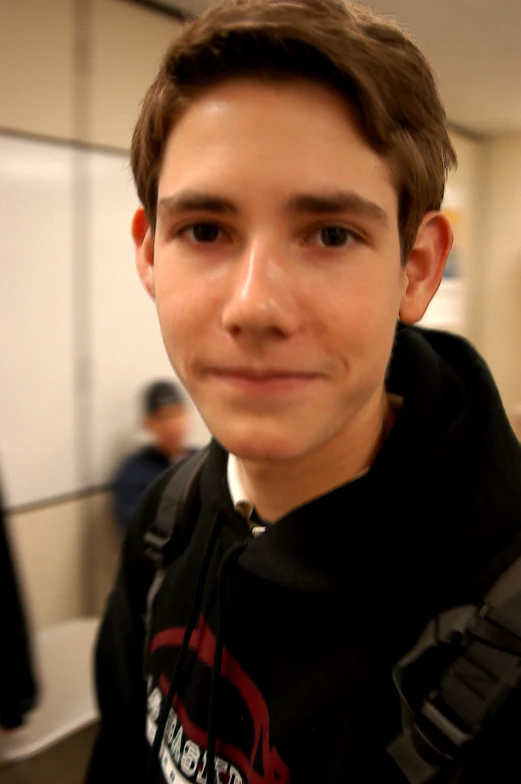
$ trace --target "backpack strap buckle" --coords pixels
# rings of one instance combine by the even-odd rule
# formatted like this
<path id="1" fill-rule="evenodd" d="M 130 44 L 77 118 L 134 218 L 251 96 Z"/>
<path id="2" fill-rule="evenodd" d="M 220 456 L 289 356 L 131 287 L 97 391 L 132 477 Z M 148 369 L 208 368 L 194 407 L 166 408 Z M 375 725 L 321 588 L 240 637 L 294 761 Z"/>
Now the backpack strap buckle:
<path id="1" fill-rule="evenodd" d="M 411 784 L 427 784 L 445 767 L 450 768 L 461 761 L 464 749 L 491 723 L 511 693 L 521 680 L 521 590 L 499 606 L 468 606 L 448 611 L 430 623 L 414 649 L 395 665 L 392 673 L 402 701 L 404 730 L 388 747 L 388 752 L 401 769 Z M 429 670 L 434 661 L 440 661 L 441 665 Z M 429 667 L 422 672 L 422 663 L 429 661 Z"/>
<path id="2" fill-rule="evenodd" d="M 418 730 L 421 736 L 429 746 L 433 753 L 442 761 L 446 760 L 450 761 L 454 760 L 456 751 L 471 739 L 474 733 L 465 730 L 457 724 L 445 705 L 439 700 L 440 694 L 436 691 L 426 699 L 422 705 Z"/>

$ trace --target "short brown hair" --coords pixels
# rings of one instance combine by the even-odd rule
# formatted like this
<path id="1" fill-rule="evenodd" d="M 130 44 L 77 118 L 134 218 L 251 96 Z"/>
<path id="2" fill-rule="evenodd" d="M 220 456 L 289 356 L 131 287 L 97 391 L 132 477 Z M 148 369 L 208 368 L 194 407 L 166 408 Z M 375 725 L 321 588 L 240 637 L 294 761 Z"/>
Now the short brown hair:
<path id="1" fill-rule="evenodd" d="M 340 0 L 224 0 L 196 20 L 187 24 L 166 53 L 157 76 L 146 95 L 132 139 L 131 161 L 138 194 L 153 229 L 156 221 L 158 182 L 165 145 L 172 127 L 190 101 L 205 90 L 232 78 L 249 77 L 278 82 L 297 77 L 308 78 L 331 86 L 344 96 L 355 113 L 361 130 L 369 145 L 388 162 L 399 198 L 398 224 L 404 261 L 410 253 L 421 221 L 426 212 L 441 207 L 448 170 L 456 166 L 456 155 L 446 128 L 446 116 L 431 69 L 421 51 L 397 25 L 352 2 Z"/>

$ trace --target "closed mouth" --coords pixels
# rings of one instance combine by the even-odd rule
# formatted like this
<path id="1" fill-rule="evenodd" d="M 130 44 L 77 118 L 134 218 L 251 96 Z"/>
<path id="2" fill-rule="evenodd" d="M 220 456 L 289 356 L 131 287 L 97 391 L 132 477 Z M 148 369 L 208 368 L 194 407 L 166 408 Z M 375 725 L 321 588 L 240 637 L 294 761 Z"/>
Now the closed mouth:
<path id="1" fill-rule="evenodd" d="M 307 385 L 321 377 L 318 373 L 273 369 L 261 369 L 214 368 L 210 370 L 210 375 L 239 391 L 257 393 L 282 393 L 296 390 Z"/>

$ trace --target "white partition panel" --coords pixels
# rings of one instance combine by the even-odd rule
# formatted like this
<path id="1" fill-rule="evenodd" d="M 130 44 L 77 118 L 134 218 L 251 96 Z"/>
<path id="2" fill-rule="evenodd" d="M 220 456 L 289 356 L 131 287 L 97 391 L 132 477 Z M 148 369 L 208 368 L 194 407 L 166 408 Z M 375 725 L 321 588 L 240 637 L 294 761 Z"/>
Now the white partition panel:
<path id="1" fill-rule="evenodd" d="M 139 398 L 145 383 L 158 378 L 174 378 L 161 338 L 155 308 L 138 281 L 130 232 L 131 217 L 138 204 L 126 154 L 91 150 L 0 134 L 0 227 L 2 239 L 2 276 L 0 290 L 0 463 L 9 506 L 16 507 L 108 483 L 118 461 L 139 439 Z M 203 444 L 209 436 L 205 426 L 192 406 L 192 422 L 188 440 L 191 445 Z"/>
<path id="2" fill-rule="evenodd" d="M 0 135 L 0 233 L 1 239 L 0 333 L 0 465 L 7 503 L 17 505 L 66 493 L 76 489 L 78 481 L 75 449 L 72 220 L 73 148 Z"/>
<path id="3" fill-rule="evenodd" d="M 92 153 L 92 247 L 91 281 L 92 285 L 92 354 L 93 424 L 92 443 L 94 472 L 93 483 L 102 483 L 109 477 L 123 453 L 134 445 L 138 421 L 139 397 L 143 386 L 151 379 L 173 377 L 162 341 L 154 305 L 141 285 L 136 271 L 130 231 L 131 218 L 138 204 L 127 158 L 99 153 Z"/>

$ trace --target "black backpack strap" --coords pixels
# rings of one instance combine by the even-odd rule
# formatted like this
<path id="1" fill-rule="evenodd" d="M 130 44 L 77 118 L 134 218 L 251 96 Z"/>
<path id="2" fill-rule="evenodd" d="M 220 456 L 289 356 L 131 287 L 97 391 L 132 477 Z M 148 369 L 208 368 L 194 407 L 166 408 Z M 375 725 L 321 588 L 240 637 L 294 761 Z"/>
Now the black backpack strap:
<path id="1" fill-rule="evenodd" d="M 209 447 L 207 446 L 189 457 L 181 464 L 165 487 L 155 516 L 144 534 L 145 552 L 156 569 L 163 568 L 170 559 L 176 555 L 171 551 L 178 550 L 182 543 L 186 544 L 192 532 L 190 525 L 196 521 L 191 519 L 189 514 L 190 508 L 198 489 L 198 479 L 208 455 Z"/>
<path id="2" fill-rule="evenodd" d="M 518 558 L 490 589 L 482 606 L 470 605 L 449 610 L 430 622 L 416 645 L 393 669 L 393 677 L 401 698 L 404 730 L 386 749 L 411 784 L 427 784 L 445 768 L 454 770 L 464 751 L 494 719 L 503 704 L 521 680 L 521 558 Z M 409 678 L 410 673 L 430 651 L 443 644 L 456 647 L 456 653 L 435 684 L 427 686 L 426 692 L 418 694 L 418 683 Z"/>
<path id="3" fill-rule="evenodd" d="M 207 446 L 185 460 L 179 467 L 165 486 L 155 516 L 145 532 L 144 537 L 145 553 L 151 561 L 155 569 L 155 573 L 147 595 L 145 618 L 145 656 L 148 650 L 150 642 L 153 608 L 156 597 L 162 584 L 167 566 L 172 560 L 183 552 L 191 536 L 197 517 L 190 514 L 198 490 L 200 473 L 208 456 L 209 447 Z"/>

